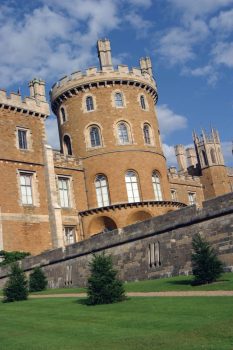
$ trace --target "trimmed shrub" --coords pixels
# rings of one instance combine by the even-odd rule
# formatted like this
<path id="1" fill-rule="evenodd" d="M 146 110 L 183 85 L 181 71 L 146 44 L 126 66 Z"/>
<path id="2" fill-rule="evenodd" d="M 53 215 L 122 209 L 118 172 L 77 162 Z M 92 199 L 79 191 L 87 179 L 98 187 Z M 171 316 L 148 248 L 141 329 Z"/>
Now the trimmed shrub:
<path id="1" fill-rule="evenodd" d="M 192 265 L 192 271 L 195 278 L 192 284 L 202 284 L 211 283 L 215 281 L 220 277 L 223 272 L 223 264 L 217 256 L 217 253 L 214 248 L 212 248 L 208 242 L 202 238 L 200 234 L 196 234 L 193 238 L 192 242 L 192 246 L 194 251 L 191 257 Z"/>
<path id="2" fill-rule="evenodd" d="M 29 291 L 31 292 L 35 292 L 45 290 L 47 286 L 47 279 L 43 271 L 40 267 L 36 267 L 32 273 L 30 274 L 29 281 Z"/>
<path id="3" fill-rule="evenodd" d="M 22 269 L 20 268 L 18 263 L 14 263 L 11 267 L 11 274 L 3 290 L 4 300 L 2 301 L 7 302 L 11 302 L 23 300 L 26 300 L 28 296 L 28 289 L 26 276 Z"/>
<path id="4" fill-rule="evenodd" d="M 90 264 L 91 275 L 88 281 L 88 291 L 87 289 L 88 296 L 87 303 L 90 305 L 102 304 L 106 304 L 113 303 L 121 301 L 125 299 L 125 293 L 124 289 L 123 282 L 117 278 L 117 271 L 113 268 L 111 256 L 106 256 L 104 253 L 99 255 L 94 255 L 92 260 Z"/>

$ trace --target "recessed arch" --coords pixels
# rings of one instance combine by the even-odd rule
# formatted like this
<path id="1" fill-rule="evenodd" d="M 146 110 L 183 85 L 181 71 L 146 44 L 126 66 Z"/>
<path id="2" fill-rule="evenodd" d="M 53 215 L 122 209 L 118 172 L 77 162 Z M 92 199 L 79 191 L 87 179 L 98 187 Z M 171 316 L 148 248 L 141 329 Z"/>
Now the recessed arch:
<path id="1" fill-rule="evenodd" d="M 129 215 L 126 220 L 126 225 L 130 225 L 135 223 L 147 220 L 151 218 L 152 218 L 152 214 L 147 211 L 141 210 L 139 210 Z"/>
<path id="2" fill-rule="evenodd" d="M 107 216 L 101 216 L 93 218 L 89 225 L 88 234 L 91 235 L 99 233 L 104 231 L 111 231 L 115 229 L 117 229 L 117 225 L 115 221 L 111 218 Z"/>
<path id="3" fill-rule="evenodd" d="M 71 140 L 70 136 L 66 134 L 65 136 L 64 134 L 63 140 L 64 154 L 68 155 L 72 155 L 72 149 Z"/>

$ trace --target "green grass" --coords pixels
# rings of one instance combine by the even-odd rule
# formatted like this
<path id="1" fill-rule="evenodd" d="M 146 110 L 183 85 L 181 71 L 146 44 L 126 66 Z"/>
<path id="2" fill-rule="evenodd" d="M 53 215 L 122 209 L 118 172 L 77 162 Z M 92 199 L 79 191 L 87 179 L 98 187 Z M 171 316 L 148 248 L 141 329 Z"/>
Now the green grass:
<path id="1" fill-rule="evenodd" d="M 233 335 L 232 328 L 233 320 L 232 305 L 233 297 L 163 298 L 159 298 L 132 298 L 121 303 L 91 307 L 78 303 L 75 298 L 37 299 L 6 304 L 0 302 L 1 325 L 0 330 L 1 350 L 106 350 L 146 350 L 150 349 L 171 350 L 233 350 Z"/>

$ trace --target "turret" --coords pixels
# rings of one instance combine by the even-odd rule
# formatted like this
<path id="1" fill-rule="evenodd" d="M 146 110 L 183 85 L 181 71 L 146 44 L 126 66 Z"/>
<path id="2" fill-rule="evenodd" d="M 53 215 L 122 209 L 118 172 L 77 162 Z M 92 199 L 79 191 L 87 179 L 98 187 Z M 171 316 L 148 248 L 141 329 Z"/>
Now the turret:
<path id="1" fill-rule="evenodd" d="M 98 40 L 97 44 L 97 48 L 100 66 L 101 70 L 113 70 L 112 60 L 111 53 L 111 49 L 110 42 L 108 39 L 104 39 L 102 40 Z"/>
<path id="2" fill-rule="evenodd" d="M 173 148 L 175 148 L 175 152 L 177 160 L 179 171 L 185 172 L 187 169 L 187 164 L 186 159 L 185 150 L 184 146 L 180 144 L 181 145 L 177 145 Z"/>
<path id="3" fill-rule="evenodd" d="M 30 93 L 30 97 L 34 98 L 37 100 L 44 102 L 46 102 L 45 86 L 45 82 L 42 80 L 34 78 L 32 81 L 30 81 L 28 85 L 29 85 Z"/>

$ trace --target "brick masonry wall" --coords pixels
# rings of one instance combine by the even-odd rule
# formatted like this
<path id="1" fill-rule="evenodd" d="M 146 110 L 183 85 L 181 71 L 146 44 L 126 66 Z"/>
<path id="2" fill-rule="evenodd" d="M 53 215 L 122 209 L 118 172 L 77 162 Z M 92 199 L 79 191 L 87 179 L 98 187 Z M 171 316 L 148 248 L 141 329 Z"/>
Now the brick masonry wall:
<path id="1" fill-rule="evenodd" d="M 126 281 L 139 280 L 190 273 L 191 269 L 190 261 L 192 236 L 196 233 L 200 233 L 209 240 L 218 251 L 220 257 L 225 263 L 229 270 L 233 270 L 233 193 L 204 202 L 203 209 L 198 209 L 194 206 L 187 207 L 161 216 L 114 231 L 93 236 L 86 240 L 69 246 L 64 250 L 58 249 L 36 256 L 24 259 L 22 266 L 28 274 L 34 266 L 42 266 L 48 278 L 50 287 L 79 286 L 86 285 L 89 270 L 88 265 L 94 253 L 105 251 L 113 256 L 114 265 L 119 272 L 120 277 Z M 7 269 L 0 269 L 0 287 L 4 285 L 7 275 Z"/>

